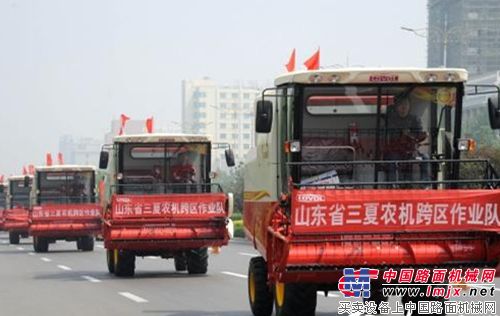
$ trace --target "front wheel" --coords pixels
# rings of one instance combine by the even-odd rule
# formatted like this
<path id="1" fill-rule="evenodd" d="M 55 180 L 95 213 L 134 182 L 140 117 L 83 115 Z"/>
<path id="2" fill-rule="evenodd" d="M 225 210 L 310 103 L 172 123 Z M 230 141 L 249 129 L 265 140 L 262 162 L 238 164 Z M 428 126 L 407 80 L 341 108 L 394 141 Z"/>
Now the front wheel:
<path id="1" fill-rule="evenodd" d="M 200 248 L 198 249 L 192 249 L 187 252 L 187 269 L 189 274 L 206 274 L 208 267 L 208 252 L 207 248 Z"/>
<path id="2" fill-rule="evenodd" d="M 113 274 L 115 271 L 114 252 L 114 251 L 110 249 L 107 249 L 106 251 L 107 267 L 110 274 Z"/>
<path id="3" fill-rule="evenodd" d="M 135 271 L 135 255 L 127 251 L 115 249 L 114 252 L 114 261 L 115 265 L 114 267 L 115 275 L 121 277 L 129 277 L 134 275 Z"/>
<path id="4" fill-rule="evenodd" d="M 273 295 L 267 281 L 267 265 L 263 257 L 255 257 L 250 260 L 248 275 L 248 293 L 251 310 L 254 316 L 270 316 L 273 311 Z"/>
<path id="5" fill-rule="evenodd" d="M 94 249 L 94 238 L 91 236 L 86 236 L 78 239 L 77 242 L 78 249 L 84 251 L 93 251 Z M 79 242 L 79 246 L 78 244 Z"/>
<path id="6" fill-rule="evenodd" d="M 20 242 L 20 234 L 19 234 L 15 232 L 9 232 L 9 240 L 10 244 L 19 244 Z"/>
<path id="7" fill-rule="evenodd" d="M 314 316 L 317 302 L 316 286 L 311 284 L 297 283 L 285 283 L 277 282 L 274 287 L 274 298 L 275 302 L 276 316 Z"/>
<path id="8" fill-rule="evenodd" d="M 174 260 L 175 270 L 179 272 L 188 270 L 187 269 L 187 260 L 185 255 L 184 254 L 181 254 L 174 256 Z"/>

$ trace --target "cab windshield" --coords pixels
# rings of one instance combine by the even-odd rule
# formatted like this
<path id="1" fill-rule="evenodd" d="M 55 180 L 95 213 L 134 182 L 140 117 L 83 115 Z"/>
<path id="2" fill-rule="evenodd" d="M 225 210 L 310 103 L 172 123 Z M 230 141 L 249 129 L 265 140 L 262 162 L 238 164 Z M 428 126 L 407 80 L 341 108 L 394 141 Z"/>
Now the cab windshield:
<path id="1" fill-rule="evenodd" d="M 10 208 L 15 208 L 19 207 L 21 208 L 25 208 L 29 206 L 29 201 L 31 186 L 31 179 L 30 182 L 30 186 L 25 188 L 24 183 L 24 178 L 19 180 L 10 180 L 9 187 L 11 198 Z"/>
<path id="2" fill-rule="evenodd" d="M 457 100 L 457 87 L 452 85 L 430 85 L 360 86 L 320 87 L 305 88 L 302 124 L 301 159 L 304 162 L 338 161 L 355 163 L 334 165 L 328 164 L 312 164 L 301 168 L 301 184 L 327 183 L 355 183 L 417 181 L 425 182 L 435 180 L 437 176 L 437 170 L 429 161 L 434 158 L 452 158 L 453 124 Z"/>
<path id="3" fill-rule="evenodd" d="M 119 189 L 121 193 L 142 194 L 175 193 L 195 192 L 210 188 L 208 177 L 210 159 L 210 148 L 208 143 L 170 143 L 168 144 L 125 144 L 121 145 L 120 156 L 121 166 L 119 166 Z"/>
<path id="4" fill-rule="evenodd" d="M 74 171 L 54 172 L 38 172 L 38 201 L 40 205 L 47 204 L 70 204 L 91 203 L 95 201 L 94 188 L 94 172 L 90 171 Z"/>

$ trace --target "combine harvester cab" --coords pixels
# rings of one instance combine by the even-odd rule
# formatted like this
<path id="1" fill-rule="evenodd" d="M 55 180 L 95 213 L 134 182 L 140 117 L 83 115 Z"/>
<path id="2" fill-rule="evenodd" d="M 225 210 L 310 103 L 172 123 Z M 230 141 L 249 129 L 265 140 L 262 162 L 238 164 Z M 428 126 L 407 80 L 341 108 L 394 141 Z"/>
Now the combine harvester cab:
<path id="1" fill-rule="evenodd" d="M 270 316 L 274 307 L 278 316 L 315 315 L 317 291 L 334 291 L 345 285 L 338 283 L 346 268 L 371 268 L 379 270 L 379 278 L 371 282 L 371 299 L 379 304 L 386 299 L 382 294 L 382 273 L 390 269 L 398 271 L 403 268 L 496 268 L 500 258 L 499 176 L 488 160 L 461 159 L 461 153 L 474 148 L 474 140 L 461 138 L 462 107 L 467 73 L 462 69 L 348 69 L 293 72 L 276 78 L 276 88 L 265 90 L 256 107 L 256 151 L 245 167 L 244 230 L 262 256 L 250 260 L 248 284 L 249 300 L 254 316 Z M 498 91 L 494 90 L 497 95 L 489 101 L 491 128 L 499 128 Z"/>
<path id="2" fill-rule="evenodd" d="M 96 171 L 93 166 L 65 165 L 39 167 L 35 168 L 35 175 L 32 193 L 32 204 L 30 233 L 33 237 L 33 244 L 35 252 L 48 252 L 50 242 L 54 244 L 57 240 L 76 241 L 78 250 L 87 251 L 94 251 L 94 238 L 101 230 L 101 207 L 97 202 Z"/>
<path id="3" fill-rule="evenodd" d="M 139 135 L 116 136 L 114 144 L 101 153 L 100 169 L 107 168 L 103 234 L 107 257 L 108 271 L 118 276 L 131 276 L 135 272 L 135 256 L 160 256 L 164 258 L 174 258 L 176 271 L 187 271 L 191 274 L 206 274 L 208 263 L 208 247 L 219 247 L 227 244 L 229 238 L 226 225 L 232 212 L 232 194 L 225 194 L 218 184 L 211 183 L 210 177 L 211 155 L 211 144 L 207 137 L 196 135 L 143 134 Z M 228 165 L 235 165 L 232 152 L 229 148 L 226 152 Z"/>
<path id="4" fill-rule="evenodd" d="M 33 177 L 27 175 L 25 176 L 12 176 L 8 178 L 7 189 L 7 208 L 4 212 L 4 230 L 9 232 L 9 240 L 10 244 L 19 244 L 21 238 L 28 238 L 29 222 L 29 205 L 30 193 Z"/>
<path id="5" fill-rule="evenodd" d="M 0 183 L 0 231 L 4 230 L 4 222 L 5 220 L 4 213 L 7 208 L 7 187 L 5 183 Z"/>

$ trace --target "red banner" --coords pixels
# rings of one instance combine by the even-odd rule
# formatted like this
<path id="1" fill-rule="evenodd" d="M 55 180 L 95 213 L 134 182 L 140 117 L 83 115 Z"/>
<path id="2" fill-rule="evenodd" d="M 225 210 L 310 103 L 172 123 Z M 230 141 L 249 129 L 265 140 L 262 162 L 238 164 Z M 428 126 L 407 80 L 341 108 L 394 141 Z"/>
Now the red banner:
<path id="1" fill-rule="evenodd" d="M 153 218 L 164 217 L 198 219 L 203 219 L 217 217 L 225 217 L 227 214 L 226 203 L 227 199 L 224 193 L 206 193 L 204 194 L 179 194 L 157 195 L 125 195 L 113 196 L 112 203 L 112 216 L 114 219 L 137 218 Z"/>
<path id="2" fill-rule="evenodd" d="M 47 205 L 37 206 L 33 207 L 32 216 L 31 214 L 33 220 L 42 219 L 76 219 L 96 218 L 100 217 L 101 213 L 101 207 L 97 204 L 53 204 Z"/>
<path id="3" fill-rule="evenodd" d="M 471 230 L 500 232 L 500 190 L 442 190 L 436 191 L 424 190 L 315 190 L 294 190 L 292 198 L 292 226 L 294 232 L 352 232 L 357 233 L 366 232 L 445 231 L 460 231 Z"/>

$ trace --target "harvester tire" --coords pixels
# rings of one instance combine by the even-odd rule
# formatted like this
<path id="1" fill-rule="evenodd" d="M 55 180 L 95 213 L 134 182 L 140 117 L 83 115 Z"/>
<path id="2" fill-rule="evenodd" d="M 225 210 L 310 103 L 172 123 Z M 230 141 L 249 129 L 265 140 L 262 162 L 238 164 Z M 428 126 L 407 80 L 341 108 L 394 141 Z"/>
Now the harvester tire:
<path id="1" fill-rule="evenodd" d="M 278 283 L 275 284 L 274 291 L 274 297 L 276 313 L 276 316 L 314 316 L 317 303 L 317 290 L 316 286 L 312 284 L 296 283 Z"/>
<path id="2" fill-rule="evenodd" d="M 41 237 L 33 237 L 33 241 L 34 251 L 37 253 L 44 253 L 48 252 L 49 246 L 49 244 L 48 239 Z"/>
<path id="3" fill-rule="evenodd" d="M 174 260 L 175 270 L 180 272 L 181 271 L 186 271 L 187 269 L 187 260 L 185 255 L 183 254 L 178 255 L 174 256 Z"/>
<path id="4" fill-rule="evenodd" d="M 114 251 L 119 253 L 115 254 L 114 252 L 114 258 L 115 268 L 114 266 L 115 275 L 121 277 L 129 277 L 134 275 L 135 269 L 135 255 L 127 251 L 119 250 Z"/>
<path id="5" fill-rule="evenodd" d="M 84 236 L 86 237 L 82 237 L 79 239 L 80 243 L 80 247 L 79 249 L 83 251 L 93 251 L 94 249 L 94 238 L 91 236 Z"/>
<path id="6" fill-rule="evenodd" d="M 19 244 L 20 242 L 20 234 L 19 234 L 15 232 L 9 232 L 9 240 L 10 244 Z"/>
<path id="7" fill-rule="evenodd" d="M 267 274 L 267 265 L 263 257 L 254 257 L 250 259 L 248 274 L 248 293 L 249 301 L 252 313 L 255 316 L 270 316 L 273 311 L 273 294 L 271 289 L 268 285 Z"/>
<path id="8" fill-rule="evenodd" d="M 208 252 L 207 248 L 200 248 L 198 249 L 194 249 L 187 251 L 187 269 L 189 274 L 206 274 L 208 267 Z"/>
<path id="9" fill-rule="evenodd" d="M 114 255 L 113 250 L 109 249 L 107 249 L 106 252 L 107 265 L 109 273 L 112 274 L 115 272 L 115 268 Z"/>

